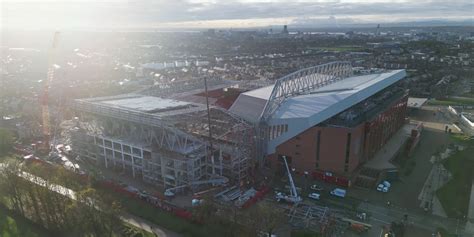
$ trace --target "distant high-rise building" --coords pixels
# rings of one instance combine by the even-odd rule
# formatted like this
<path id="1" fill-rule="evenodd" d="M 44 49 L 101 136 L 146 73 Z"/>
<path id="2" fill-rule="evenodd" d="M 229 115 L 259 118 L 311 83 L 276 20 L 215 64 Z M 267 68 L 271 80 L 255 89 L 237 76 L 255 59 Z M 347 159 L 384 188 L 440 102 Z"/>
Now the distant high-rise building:
<path id="1" fill-rule="evenodd" d="M 215 29 L 208 29 L 208 31 L 206 33 L 207 36 L 215 36 L 216 32 L 215 33 Z"/>
<path id="2" fill-rule="evenodd" d="M 377 36 L 380 35 L 380 24 L 378 24 L 376 30 L 376 34 Z"/>
<path id="3" fill-rule="evenodd" d="M 282 34 L 288 34 L 289 33 L 287 27 L 287 25 L 284 25 L 283 29 Z"/>

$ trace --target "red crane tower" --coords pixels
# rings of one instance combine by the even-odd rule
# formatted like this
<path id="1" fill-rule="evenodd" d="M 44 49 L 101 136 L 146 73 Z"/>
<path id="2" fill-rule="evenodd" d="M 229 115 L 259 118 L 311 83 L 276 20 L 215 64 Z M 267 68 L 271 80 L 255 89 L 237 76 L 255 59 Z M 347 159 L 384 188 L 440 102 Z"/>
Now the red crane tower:
<path id="1" fill-rule="evenodd" d="M 44 83 L 40 103 L 41 101 L 42 115 L 42 127 L 43 143 L 40 151 L 48 152 L 50 149 L 50 137 L 51 133 L 50 128 L 50 121 L 49 104 L 48 106 L 49 100 L 49 90 L 50 84 L 54 77 L 55 66 L 56 54 L 57 47 L 59 39 L 59 32 L 55 32 L 54 35 L 52 45 L 48 53 L 48 66 L 47 77 Z"/>

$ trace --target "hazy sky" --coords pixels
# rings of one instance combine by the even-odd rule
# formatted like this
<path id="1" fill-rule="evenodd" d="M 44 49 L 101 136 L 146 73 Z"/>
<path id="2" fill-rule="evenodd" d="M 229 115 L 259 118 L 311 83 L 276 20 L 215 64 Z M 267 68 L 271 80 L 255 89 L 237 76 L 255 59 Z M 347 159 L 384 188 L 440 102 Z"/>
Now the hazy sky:
<path id="1" fill-rule="evenodd" d="M 179 27 L 249 27 L 288 24 L 311 25 L 342 25 L 346 23 L 382 23 L 402 21 L 437 20 L 473 20 L 474 10 L 474 0 L 397 0 L 393 1 L 383 0 L 314 0 L 298 1 L 264 0 L 258 1 L 248 0 L 81 0 L 0 0 L 1 17 L 0 28 L 48 28 L 52 29 L 79 28 L 88 28 Z"/>

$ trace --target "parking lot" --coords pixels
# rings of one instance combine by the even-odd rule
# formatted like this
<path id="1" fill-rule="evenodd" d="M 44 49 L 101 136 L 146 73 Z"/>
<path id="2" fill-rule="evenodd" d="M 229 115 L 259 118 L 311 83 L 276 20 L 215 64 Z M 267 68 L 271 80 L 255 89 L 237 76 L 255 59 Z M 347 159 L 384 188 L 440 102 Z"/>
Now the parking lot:
<path id="1" fill-rule="evenodd" d="M 441 147 L 448 145 L 451 141 L 450 136 L 444 132 L 427 128 L 422 133 L 420 143 L 413 154 L 409 159 L 413 159 L 416 163 L 412 171 L 409 175 L 405 175 L 402 171 L 398 181 L 393 181 L 389 193 L 384 193 L 376 191 L 375 188 L 372 190 L 355 187 L 351 189 L 348 195 L 357 199 L 376 204 L 386 204 L 389 200 L 392 206 L 394 206 L 412 210 L 420 209 L 419 204 L 418 196 L 433 165 L 430 161 L 431 156 Z"/>

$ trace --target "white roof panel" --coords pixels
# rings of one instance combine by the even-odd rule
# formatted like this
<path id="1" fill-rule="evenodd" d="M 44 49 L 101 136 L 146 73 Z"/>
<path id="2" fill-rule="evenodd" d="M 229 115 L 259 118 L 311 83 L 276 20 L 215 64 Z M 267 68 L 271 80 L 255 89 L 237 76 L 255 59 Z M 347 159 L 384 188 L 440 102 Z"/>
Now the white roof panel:
<path id="1" fill-rule="evenodd" d="M 289 98 L 284 101 L 271 118 L 275 119 L 306 118 L 323 111 L 344 100 L 348 97 L 352 97 L 344 103 L 353 105 L 363 100 L 358 98 L 370 96 L 399 80 L 405 76 L 397 76 L 395 80 L 386 80 L 399 73 L 404 70 L 396 70 L 388 72 L 349 77 L 345 79 L 314 90 L 307 94 Z M 242 93 L 230 108 L 230 111 L 253 123 L 258 121 L 263 111 L 264 107 L 270 96 L 274 86 L 273 85 Z"/>
<path id="2" fill-rule="evenodd" d="M 170 99 L 166 99 L 158 97 L 148 96 L 142 96 L 138 97 L 126 98 L 121 99 L 111 100 L 99 101 L 105 104 L 128 109 L 137 110 L 143 112 L 148 112 L 156 110 L 171 108 L 180 106 L 189 105 L 190 103 Z"/>
<path id="3" fill-rule="evenodd" d="M 400 71 L 401 70 L 392 71 L 392 72 L 351 77 L 334 83 L 317 89 L 309 94 L 288 98 L 278 109 L 272 117 L 276 119 L 282 119 L 308 117 L 327 109 L 350 96 L 352 96 L 349 102 L 353 105 L 358 103 L 399 80 L 392 81 L 385 85 L 379 84 L 382 82 L 389 82 L 385 80 L 388 79 Z M 365 90 L 373 87 L 375 93 L 365 92 Z M 336 113 L 342 112 L 341 110 Z"/>
<path id="4" fill-rule="evenodd" d="M 270 85 L 272 86 L 268 86 L 260 88 L 243 93 L 242 94 L 252 97 L 268 100 L 271 94 L 274 87 L 274 85 Z"/>
<path id="5" fill-rule="evenodd" d="M 419 108 L 429 99 L 425 98 L 421 98 L 409 97 L 408 99 L 407 106 L 410 108 Z"/>
<path id="6" fill-rule="evenodd" d="M 261 113 L 263 110 L 266 104 L 267 100 L 255 97 L 249 96 L 248 94 L 242 93 L 244 94 L 240 94 L 236 101 L 233 104 L 229 110 L 233 113 L 248 121 L 253 123 L 257 123 L 259 121 Z"/>

